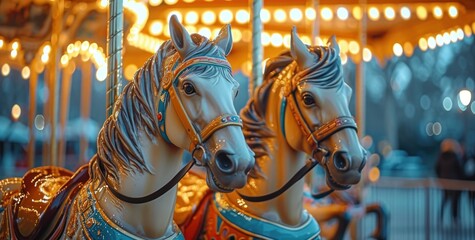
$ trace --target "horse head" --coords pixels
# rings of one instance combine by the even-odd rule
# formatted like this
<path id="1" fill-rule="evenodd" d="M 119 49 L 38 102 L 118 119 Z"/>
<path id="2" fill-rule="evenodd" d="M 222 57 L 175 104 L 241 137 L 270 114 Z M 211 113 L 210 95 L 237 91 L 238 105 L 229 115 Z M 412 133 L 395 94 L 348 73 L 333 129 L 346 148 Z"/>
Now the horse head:
<path id="1" fill-rule="evenodd" d="M 358 139 L 356 124 L 352 117 L 348 106 L 352 92 L 351 88 L 343 81 L 341 62 L 339 56 L 339 48 L 334 37 L 331 40 L 329 46 L 307 46 L 299 38 L 294 27 L 291 36 L 291 48 L 290 52 L 296 66 L 295 75 L 288 79 L 284 91 L 287 106 L 285 110 L 285 123 L 283 130 L 289 145 L 296 150 L 303 151 L 316 158 L 325 170 L 327 184 L 334 189 L 348 189 L 349 185 L 358 183 L 361 177 L 361 172 L 365 164 L 366 154 Z"/>
<path id="2" fill-rule="evenodd" d="M 171 90 L 161 92 L 160 99 L 170 92 L 169 106 L 165 110 L 161 109 L 159 113 L 166 117 L 164 126 L 168 136 L 169 142 L 176 146 L 190 151 L 194 159 L 207 169 L 207 183 L 212 190 L 224 192 L 228 192 L 244 186 L 247 180 L 247 174 L 254 164 L 254 155 L 247 145 L 243 136 L 241 119 L 237 114 L 233 104 L 239 85 L 232 75 L 230 66 L 225 57 L 231 52 L 233 41 L 229 24 L 223 27 L 216 38 L 212 42 L 197 34 L 190 35 L 177 19 L 176 17 L 172 17 L 170 23 L 170 36 L 176 53 L 171 58 L 176 57 L 176 62 L 171 61 L 169 65 L 165 63 L 164 67 L 173 67 L 172 74 L 165 76 L 163 87 L 176 90 L 173 95 Z"/>

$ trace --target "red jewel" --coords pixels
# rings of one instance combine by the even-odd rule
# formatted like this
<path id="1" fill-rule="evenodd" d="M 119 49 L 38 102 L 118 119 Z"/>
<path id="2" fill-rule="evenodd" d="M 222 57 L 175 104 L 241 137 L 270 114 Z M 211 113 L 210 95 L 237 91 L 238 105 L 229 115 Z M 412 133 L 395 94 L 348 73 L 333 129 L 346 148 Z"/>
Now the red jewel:
<path id="1" fill-rule="evenodd" d="M 160 121 L 162 120 L 162 113 L 161 112 L 157 114 L 157 118 L 159 122 Z"/>

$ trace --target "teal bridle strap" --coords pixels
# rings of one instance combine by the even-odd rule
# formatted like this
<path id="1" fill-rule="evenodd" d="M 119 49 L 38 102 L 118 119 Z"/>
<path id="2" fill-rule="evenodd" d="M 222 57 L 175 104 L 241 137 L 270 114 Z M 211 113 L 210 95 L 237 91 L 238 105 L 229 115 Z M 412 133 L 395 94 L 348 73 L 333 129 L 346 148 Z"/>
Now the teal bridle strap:
<path id="1" fill-rule="evenodd" d="M 162 89 L 160 96 L 158 107 L 158 112 L 157 116 L 158 122 L 158 126 L 159 132 L 162 137 L 167 143 L 171 144 L 171 142 L 166 133 L 165 118 L 165 114 L 166 108 L 169 102 L 169 98 L 170 98 L 168 90 L 166 90 Z"/>
<path id="2" fill-rule="evenodd" d="M 284 138 L 286 138 L 285 129 L 285 113 L 287 102 L 286 98 L 284 97 L 283 97 L 281 102 L 280 115 L 280 119 L 281 131 Z"/>

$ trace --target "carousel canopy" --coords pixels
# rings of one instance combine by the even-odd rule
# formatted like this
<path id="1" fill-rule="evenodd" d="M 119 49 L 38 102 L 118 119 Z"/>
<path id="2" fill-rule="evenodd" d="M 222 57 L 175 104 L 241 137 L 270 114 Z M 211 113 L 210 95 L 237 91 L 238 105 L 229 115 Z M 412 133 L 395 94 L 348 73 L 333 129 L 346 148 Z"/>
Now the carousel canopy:
<path id="1" fill-rule="evenodd" d="M 351 0 L 333 1 L 288 0 L 284 1 L 263 1 L 263 8 L 260 15 L 263 24 L 262 41 L 264 48 L 264 58 L 274 56 L 288 48 L 290 39 L 290 28 L 296 26 L 301 37 L 308 44 L 324 44 L 331 35 L 336 35 L 341 48 L 343 61 L 349 57 L 355 61 L 368 60 L 374 57 L 383 63 L 385 58 L 392 56 L 411 55 L 416 47 L 424 51 L 458 41 L 471 34 L 475 29 L 475 2 L 470 0 L 449 1 L 445 0 L 406 0 L 402 1 L 380 0 Z M 66 66 L 73 58 L 92 62 L 98 70 L 98 80 L 105 79 L 106 67 L 105 53 L 107 37 L 107 0 L 64 1 L 36 0 L 25 1 L 13 0 L 4 2 L 0 6 L 0 60 L 2 67 L 6 63 L 19 69 L 27 67 L 39 72 L 43 71 L 51 53 L 52 25 L 54 13 L 60 2 L 64 9 L 61 19 L 61 28 L 58 39 L 61 66 Z M 124 72 L 126 79 L 130 79 L 135 71 L 169 36 L 167 22 L 171 14 L 176 14 L 191 32 L 197 32 L 213 38 L 225 23 L 231 23 L 235 44 L 230 59 L 234 69 L 240 69 L 248 74 L 250 66 L 249 55 L 251 40 L 251 22 L 249 1 L 237 0 L 152 0 L 146 1 L 124 0 Z"/>

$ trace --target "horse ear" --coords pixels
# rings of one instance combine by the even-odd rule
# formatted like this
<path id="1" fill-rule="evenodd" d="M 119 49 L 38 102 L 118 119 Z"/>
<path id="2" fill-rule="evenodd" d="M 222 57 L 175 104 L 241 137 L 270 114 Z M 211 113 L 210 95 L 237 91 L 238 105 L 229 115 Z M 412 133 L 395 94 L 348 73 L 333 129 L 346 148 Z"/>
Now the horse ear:
<path id="1" fill-rule="evenodd" d="M 336 36 L 334 35 L 332 35 L 331 39 L 328 40 L 327 45 L 332 48 L 335 49 L 336 53 L 339 54 L 340 54 L 340 49 L 338 44 L 336 40 Z"/>
<path id="2" fill-rule="evenodd" d="M 233 45 L 233 41 L 231 32 L 231 28 L 230 24 L 226 24 L 220 31 L 218 35 L 214 40 L 215 44 L 222 49 L 226 56 L 230 53 L 231 50 Z"/>
<path id="3" fill-rule="evenodd" d="M 172 42 L 175 48 L 180 55 L 182 59 L 193 49 L 197 46 L 196 45 L 192 40 L 190 35 L 184 27 L 178 20 L 177 16 L 173 14 L 170 18 L 169 23 L 169 29 Z"/>
<path id="4" fill-rule="evenodd" d="M 305 69 L 311 66 L 315 61 L 314 57 L 309 51 L 307 47 L 301 40 L 298 36 L 296 30 L 296 29 L 295 25 L 292 29 L 291 34 L 291 39 L 290 50 L 292 58 L 296 61 L 300 69 Z"/>

